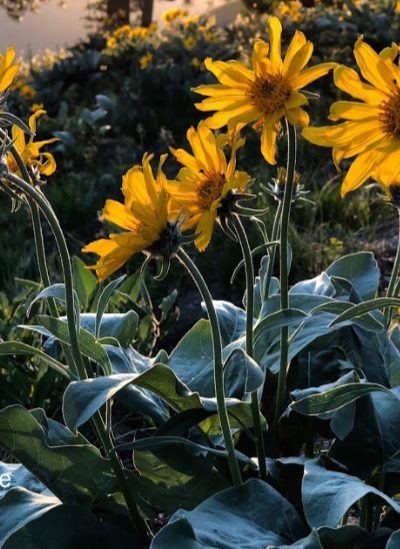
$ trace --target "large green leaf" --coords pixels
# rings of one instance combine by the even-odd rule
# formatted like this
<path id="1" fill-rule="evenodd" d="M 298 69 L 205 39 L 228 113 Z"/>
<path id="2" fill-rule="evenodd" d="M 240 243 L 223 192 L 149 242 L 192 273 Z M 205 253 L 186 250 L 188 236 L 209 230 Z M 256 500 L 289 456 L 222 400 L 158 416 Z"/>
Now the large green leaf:
<path id="1" fill-rule="evenodd" d="M 0 444 L 17 459 L 64 503 L 76 503 L 89 505 L 104 498 L 108 495 L 118 491 L 115 477 L 109 461 L 102 458 L 97 448 L 92 445 L 81 435 L 75 435 L 61 424 L 47 418 L 42 410 L 28 411 L 20 406 L 11 406 L 0 411 Z"/>
<path id="2" fill-rule="evenodd" d="M 374 298 L 379 287 L 380 273 L 374 255 L 370 252 L 361 252 L 348 254 L 335 261 L 326 271 L 329 276 L 342 278 L 350 281 L 359 296 L 362 300 L 366 300 Z"/>
<path id="3" fill-rule="evenodd" d="M 151 451 L 134 451 L 134 463 L 140 475 L 135 480 L 136 487 L 141 496 L 153 505 L 169 513 L 173 513 L 179 508 L 191 509 L 213 494 L 229 486 L 229 482 L 214 467 L 212 458 L 200 455 L 191 448 L 177 444 L 173 445 L 170 444 L 166 447 Z"/>
<path id="4" fill-rule="evenodd" d="M 53 508 L 61 505 L 61 501 L 56 497 L 49 493 L 37 493 L 22 487 L 17 487 L 9 490 L 2 497 L 0 492 L 0 513 L 1 517 L 0 526 L 0 547 L 4 547 L 6 540 L 21 528 L 31 521 L 36 519 Z M 9 549 L 20 547 L 27 549 L 27 546 L 15 545 L 9 545 Z"/>
<path id="5" fill-rule="evenodd" d="M 219 431 L 219 424 L 216 399 L 200 397 L 198 393 L 190 391 L 187 386 L 180 381 L 171 369 L 162 364 L 157 364 L 140 374 L 118 374 L 73 382 L 68 387 L 64 395 L 63 411 L 66 423 L 72 429 L 76 428 L 87 420 L 109 399 L 130 384 L 153 392 L 161 398 L 177 411 L 182 411 L 194 408 L 202 408 L 214 415 L 206 420 L 208 429 Z M 243 425 L 249 426 L 251 419 L 250 403 L 242 402 L 235 399 L 227 399 L 228 412 L 232 415 L 232 426 L 237 428 Z"/>
<path id="6" fill-rule="evenodd" d="M 25 329 L 38 332 L 48 337 L 52 336 L 58 340 L 64 343 L 70 344 L 70 336 L 68 326 L 65 320 L 45 315 L 38 315 L 38 320 L 41 325 L 29 325 L 21 326 Z M 103 347 L 90 332 L 81 328 L 79 334 L 80 347 L 82 354 L 99 363 L 103 368 L 106 373 L 111 373 L 112 368 L 107 353 Z"/>
<path id="7" fill-rule="evenodd" d="M 125 522 L 113 524 L 96 518 L 89 510 L 81 506 L 62 505 L 50 510 L 47 513 L 33 520 L 9 539 L 4 546 L 4 549 L 45 549 L 49 548 L 66 549 L 76 548 L 95 549 L 113 549 L 117 546 L 129 549 L 144 549 L 143 545 L 135 539 L 135 534 Z"/>
<path id="8" fill-rule="evenodd" d="M 212 496 L 203 502 L 192 511 L 185 511 L 181 510 L 174 514 L 169 523 L 157 534 L 151 545 L 151 549 L 173 549 L 177 547 L 199 549 L 209 548 L 224 549 L 236 547 L 250 549 L 264 549 L 268 546 L 273 545 L 290 544 L 305 536 L 305 528 L 294 507 L 269 485 L 253 478 L 240 486 L 227 489 Z"/>
<path id="9" fill-rule="evenodd" d="M 116 340 L 121 347 L 126 347 L 132 343 L 138 324 L 139 319 L 138 315 L 135 311 L 131 310 L 124 313 L 102 314 L 98 337 L 105 341 L 108 337 L 111 340 Z M 91 313 L 81 314 L 81 327 L 96 336 L 96 328 L 97 315 Z"/>
<path id="10" fill-rule="evenodd" d="M 400 503 L 389 497 L 384 493 L 373 487 L 366 484 L 358 478 L 345 473 L 331 470 L 324 468 L 322 459 L 308 460 L 305 465 L 302 488 L 303 508 L 309 526 L 317 528 L 323 526 L 335 528 L 348 510 L 359 500 L 368 494 L 374 494 L 382 500 L 382 504 L 389 504 L 396 512 L 400 513 Z"/>

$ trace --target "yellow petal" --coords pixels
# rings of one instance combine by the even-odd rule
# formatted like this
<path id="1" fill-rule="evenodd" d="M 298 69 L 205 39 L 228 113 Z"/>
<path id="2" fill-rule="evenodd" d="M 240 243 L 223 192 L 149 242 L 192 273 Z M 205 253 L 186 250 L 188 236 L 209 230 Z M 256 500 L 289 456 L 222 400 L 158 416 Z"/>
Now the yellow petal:
<path id="1" fill-rule="evenodd" d="M 264 41 L 260 39 L 257 39 L 253 47 L 252 58 L 251 56 L 252 67 L 256 77 L 260 77 L 265 76 L 267 72 L 270 65 L 270 61 L 267 57 L 269 49 L 269 45 Z"/>
<path id="2" fill-rule="evenodd" d="M 282 67 L 281 48 L 281 39 L 282 27 L 280 22 L 278 18 L 274 16 L 270 16 L 268 19 L 268 23 L 270 42 L 270 58 L 272 66 L 272 70 L 276 73 L 280 71 Z"/>
<path id="3" fill-rule="evenodd" d="M 187 167 L 192 170 L 196 171 L 202 168 L 197 160 L 190 154 L 183 149 L 175 149 L 170 146 L 169 150 L 181 164 Z"/>
<path id="4" fill-rule="evenodd" d="M 103 210 L 103 215 L 104 219 L 124 229 L 132 231 L 138 231 L 140 223 L 130 212 L 124 205 L 114 200 L 110 199 L 106 201 L 105 206 Z"/>
<path id="5" fill-rule="evenodd" d="M 196 231 L 198 235 L 194 242 L 197 249 L 202 252 L 207 248 L 210 242 L 214 225 L 216 218 L 217 214 L 216 210 L 207 210 L 202 213 Z"/>
<path id="6" fill-rule="evenodd" d="M 240 87 L 248 87 L 254 79 L 254 73 L 248 69 L 241 63 L 239 61 L 233 60 L 225 62 L 223 61 L 214 61 L 210 58 L 206 58 L 204 63 L 206 67 L 221 83 L 235 88 Z"/>
<path id="7" fill-rule="evenodd" d="M 393 75 L 387 63 L 367 44 L 361 38 L 356 41 L 354 51 L 354 55 L 357 63 L 364 78 L 374 86 L 385 93 L 389 93 L 396 90 L 396 85 L 393 81 Z"/>
<path id="8" fill-rule="evenodd" d="M 228 123 L 231 128 L 239 123 L 248 123 L 259 119 L 260 115 L 256 108 L 250 105 L 245 105 L 234 109 L 217 112 L 207 119 L 205 122 L 208 127 L 212 129 L 218 129 L 222 127 Z"/>
<path id="9" fill-rule="evenodd" d="M 304 109 L 298 108 L 294 108 L 296 109 L 291 109 L 287 111 L 286 116 L 289 122 L 294 125 L 298 125 L 302 127 L 308 126 L 310 121 L 308 113 L 303 110 Z"/>
<path id="10" fill-rule="evenodd" d="M 261 151 L 264 158 L 268 163 L 272 165 L 276 164 L 276 142 L 278 133 L 278 129 L 275 124 L 265 124 L 262 131 L 261 140 Z"/>
<path id="11" fill-rule="evenodd" d="M 228 110 L 232 110 L 249 104 L 249 98 L 244 95 L 240 96 L 232 96 L 210 97 L 204 100 L 200 103 L 195 104 L 196 108 L 201 111 Z"/>
<path id="12" fill-rule="evenodd" d="M 295 91 L 292 91 L 289 97 L 285 102 L 285 108 L 287 109 L 291 109 L 302 106 L 308 104 L 308 102 L 307 97 L 303 94 L 299 92 Z"/>
<path id="13" fill-rule="evenodd" d="M 372 105 L 378 105 L 387 98 L 383 92 L 377 89 L 372 86 L 361 81 L 356 71 L 344 66 L 340 66 L 334 70 L 334 81 L 336 86 L 350 95 L 355 98 L 366 102 Z"/>
<path id="14" fill-rule="evenodd" d="M 20 65 L 15 65 L 8 68 L 1 74 L 0 75 L 0 92 L 6 91 L 5 90 L 9 87 L 10 87 L 19 69 Z"/>
<path id="15" fill-rule="evenodd" d="M 331 70 L 337 67 L 337 63 L 329 62 L 327 63 L 323 63 L 310 68 L 303 71 L 294 78 L 292 82 L 292 85 L 295 90 L 298 90 L 303 88 L 315 80 L 327 74 Z"/>
<path id="16" fill-rule="evenodd" d="M 379 117 L 379 109 L 375 106 L 365 103 L 360 103 L 348 101 L 339 101 L 331 104 L 330 110 L 329 119 L 334 121 L 344 119 L 355 121 L 364 121 L 370 119 Z"/>
<path id="17" fill-rule="evenodd" d="M 306 65 L 310 59 L 312 55 L 313 51 L 313 44 L 308 41 L 303 46 L 292 58 L 286 74 L 287 78 L 292 78 L 300 72 Z"/>
<path id="18" fill-rule="evenodd" d="M 213 85 L 202 85 L 191 89 L 201 95 L 213 97 L 221 97 L 232 96 L 237 99 L 244 98 L 244 91 L 239 89 L 239 90 L 230 86 L 225 85 L 221 84 L 215 84 Z"/>
<path id="19" fill-rule="evenodd" d="M 347 193 L 355 190 L 361 186 L 372 174 L 375 166 L 376 153 L 373 151 L 368 151 L 359 155 L 352 164 L 342 184 L 340 193 L 343 198 Z"/>
<path id="20" fill-rule="evenodd" d="M 293 58 L 296 54 L 306 43 L 306 38 L 303 32 L 297 30 L 292 38 L 285 55 L 283 62 L 283 73 L 285 76 L 288 72 L 292 72 L 290 71 L 291 63 Z"/>
<path id="21" fill-rule="evenodd" d="M 36 134 L 37 129 L 36 126 L 36 120 L 41 116 L 46 114 L 46 111 L 42 109 L 39 109 L 29 117 L 29 122 L 28 124 L 30 129 L 33 134 Z"/>

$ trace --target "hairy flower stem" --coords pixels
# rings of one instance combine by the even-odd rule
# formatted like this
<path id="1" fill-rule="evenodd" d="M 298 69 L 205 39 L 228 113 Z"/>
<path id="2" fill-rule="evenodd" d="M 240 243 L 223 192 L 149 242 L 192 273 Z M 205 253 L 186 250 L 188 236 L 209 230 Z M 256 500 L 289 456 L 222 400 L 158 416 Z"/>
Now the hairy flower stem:
<path id="1" fill-rule="evenodd" d="M 265 298 L 268 298 L 275 260 L 276 252 L 276 246 L 273 246 L 269 254 L 269 259 L 265 281 Z M 279 201 L 276 211 L 273 223 L 270 241 L 272 242 L 276 241 L 279 233 L 282 209 L 282 201 Z"/>
<path id="2" fill-rule="evenodd" d="M 232 217 L 234 227 L 242 252 L 245 267 L 246 289 L 246 352 L 248 356 L 253 357 L 253 333 L 254 311 L 254 270 L 250 246 L 242 223 L 238 215 L 234 214 Z M 267 481 L 267 476 L 266 463 L 264 441 L 259 400 L 257 391 L 251 392 L 251 399 L 253 422 L 256 439 L 256 449 L 258 458 L 260 479 Z"/>
<path id="3" fill-rule="evenodd" d="M 295 166 L 296 162 L 296 133 L 295 128 L 286 120 L 288 144 L 287 167 L 284 196 L 283 201 L 281 220 L 280 243 L 280 302 L 281 310 L 288 309 L 288 292 L 289 288 L 288 281 L 288 235 L 291 205 L 293 194 Z M 286 380 L 288 364 L 289 331 L 287 326 L 281 328 L 280 366 L 277 391 L 275 415 L 274 420 L 274 428 L 277 429 L 279 419 L 284 409 L 286 394 Z"/>
<path id="4" fill-rule="evenodd" d="M 59 250 L 64 277 L 66 305 L 67 323 L 74 362 L 75 374 L 81 379 L 85 379 L 88 377 L 80 350 L 78 333 L 75 319 L 72 272 L 70 257 L 65 238 L 56 216 L 51 206 L 45 197 L 29 183 L 14 174 L 8 173 L 5 177 L 26 194 L 30 199 L 36 203 L 44 215 L 52 230 Z M 127 484 L 122 465 L 112 451 L 113 445 L 111 435 L 107 432 L 99 414 L 95 414 L 94 419 L 97 433 L 112 464 L 116 476 L 121 483 L 121 487 L 129 510 L 131 514 L 133 526 L 143 538 L 143 533 L 146 532 L 146 526 L 142 518 L 139 513 L 136 503 Z"/>
<path id="5" fill-rule="evenodd" d="M 400 267 L 400 208 L 398 208 L 399 223 L 398 236 L 397 250 L 395 259 L 387 291 L 386 297 L 396 297 L 397 283 L 399 275 Z M 389 327 L 391 321 L 392 309 L 393 308 L 389 307 L 385 310 L 386 322 L 387 327 Z"/>
<path id="6" fill-rule="evenodd" d="M 204 301 L 209 319 L 211 327 L 214 361 L 214 380 L 218 411 L 219 418 L 227 452 L 227 458 L 233 482 L 236 485 L 242 484 L 241 475 L 236 456 L 230 429 L 229 419 L 226 406 L 225 397 L 224 378 L 221 336 L 219 324 L 210 292 L 204 279 L 197 267 L 191 259 L 181 247 L 177 253 L 177 257 L 182 264 L 188 271 L 196 285 Z"/>

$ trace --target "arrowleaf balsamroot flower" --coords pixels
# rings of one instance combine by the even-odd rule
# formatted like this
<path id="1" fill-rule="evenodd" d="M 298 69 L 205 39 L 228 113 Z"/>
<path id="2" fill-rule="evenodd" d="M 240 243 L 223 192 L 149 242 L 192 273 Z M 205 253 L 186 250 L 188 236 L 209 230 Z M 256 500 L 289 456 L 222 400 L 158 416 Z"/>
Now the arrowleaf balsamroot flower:
<path id="1" fill-rule="evenodd" d="M 163 259 L 173 257 L 179 246 L 180 240 L 180 232 L 177 218 L 180 210 L 175 209 L 166 189 L 167 179 L 161 168 L 168 155 L 161 155 L 157 174 L 155 178 L 150 163 L 154 156 L 145 154 L 142 161 L 142 165 L 135 165 L 123 176 L 122 187 L 124 198 L 124 204 L 114 200 L 107 200 L 103 212 L 104 219 L 122 229 L 122 232 L 110 234 L 109 238 L 96 240 L 88 244 L 82 251 L 88 253 L 96 253 L 99 257 L 97 263 L 89 268 L 95 270 L 99 281 L 104 280 L 123 265 L 131 256 L 139 252 L 143 252 L 150 256 Z"/>
<path id="2" fill-rule="evenodd" d="M 52 175 L 56 169 L 56 163 L 52 153 L 40 151 L 43 147 L 59 140 L 57 137 L 42 141 L 34 141 L 34 136 L 36 133 L 36 122 L 38 118 L 46 113 L 44 109 L 40 109 L 30 116 L 28 124 L 33 135 L 26 141 L 24 131 L 15 124 L 12 128 L 12 138 L 15 147 L 28 169 L 36 168 L 39 173 L 48 176 Z M 18 175 L 20 175 L 19 169 L 11 153 L 7 153 L 6 158 L 9 171 Z"/>
<path id="3" fill-rule="evenodd" d="M 7 49 L 4 55 L 0 53 L 0 93 L 4 92 L 12 83 L 19 69 L 20 65 L 13 63 L 15 58 L 15 49 L 11 47 Z"/>
<path id="4" fill-rule="evenodd" d="M 202 111 L 218 111 L 207 120 L 207 125 L 214 130 L 227 124 L 231 127 L 239 123 L 254 123 L 255 128 L 262 127 L 261 142 L 261 151 L 266 161 L 271 164 L 276 164 L 276 140 L 280 130 L 280 119 L 285 116 L 290 123 L 306 127 L 309 123 L 309 116 L 301 107 L 308 104 L 308 98 L 300 90 L 335 67 L 337 63 L 325 63 L 303 70 L 311 57 L 313 50 L 313 44 L 307 40 L 302 32 L 296 31 L 282 61 L 281 54 L 281 37 L 282 27 L 278 18 L 271 16 L 268 20 L 270 42 L 269 44 L 260 39 L 255 42 L 252 55 L 252 70 L 246 67 L 238 61 L 214 61 L 209 58 L 205 59 L 205 66 L 219 80 L 220 84 L 199 86 L 193 90 L 202 95 L 209 96 L 195 106 Z"/>
<path id="5" fill-rule="evenodd" d="M 318 127 L 303 128 L 303 136 L 313 144 L 333 148 L 333 158 L 337 167 L 343 159 L 356 157 L 346 175 L 341 188 L 341 197 L 358 188 L 371 176 L 383 181 L 383 185 L 388 189 L 392 181 L 400 180 L 400 68 L 394 61 L 398 54 L 397 44 L 385 49 L 378 55 L 361 37 L 355 44 L 354 53 L 356 61 L 362 75 L 367 82 L 362 81 L 355 70 L 342 66 L 334 70 L 334 81 L 336 86 L 360 101 L 338 101 L 331 105 L 329 119 L 346 121 L 337 125 Z"/>
<path id="6" fill-rule="evenodd" d="M 221 135 L 218 140 L 204 122 L 199 123 L 197 131 L 193 126 L 187 131 L 187 138 L 192 149 L 193 155 L 182 149 L 176 149 L 170 148 L 171 152 L 184 167 L 180 169 L 177 180 L 168 184 L 168 190 L 174 199 L 182 208 L 188 217 L 182 226 L 183 230 L 196 226 L 196 234 L 195 245 L 201 252 L 206 249 L 211 239 L 214 224 L 217 219 L 219 209 L 230 192 L 236 189 L 242 192 L 250 181 L 250 176 L 245 172 L 236 171 L 236 149 L 244 142 L 234 137 L 230 161 L 228 163 L 221 145 L 222 140 L 226 140 L 225 136 Z"/>

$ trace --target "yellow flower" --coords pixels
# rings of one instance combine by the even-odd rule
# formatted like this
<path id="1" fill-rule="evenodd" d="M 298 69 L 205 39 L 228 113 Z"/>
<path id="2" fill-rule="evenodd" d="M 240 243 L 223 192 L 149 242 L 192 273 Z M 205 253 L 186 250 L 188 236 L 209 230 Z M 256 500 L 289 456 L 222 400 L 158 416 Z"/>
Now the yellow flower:
<path id="1" fill-rule="evenodd" d="M 236 150 L 244 141 L 235 141 L 232 150 L 231 159 L 227 161 L 221 145 L 224 135 L 216 139 L 213 132 L 201 121 L 196 129 L 192 127 L 187 131 L 187 138 L 192 149 L 193 156 L 182 149 L 177 149 L 170 148 L 171 152 L 184 167 L 180 170 L 176 181 L 169 183 L 168 190 L 171 195 L 189 217 L 182 226 L 183 230 L 196 226 L 197 237 L 195 243 L 198 250 L 205 251 L 211 239 L 213 228 L 223 201 L 234 188 L 243 191 L 250 181 L 249 175 L 245 172 L 235 171 L 236 161 Z"/>
<path id="2" fill-rule="evenodd" d="M 395 7 L 395 11 L 396 13 L 400 13 L 400 1 L 398 0 L 396 3 Z"/>
<path id="3" fill-rule="evenodd" d="M 377 173 L 382 174 L 387 186 L 393 181 L 399 179 L 400 165 L 400 69 L 394 61 L 398 54 L 398 46 L 394 44 L 391 48 L 385 48 L 379 55 L 360 38 L 355 44 L 354 55 L 362 76 L 368 83 L 361 80 L 355 70 L 340 65 L 334 72 L 334 79 L 336 86 L 360 101 L 338 101 L 331 106 L 329 119 L 334 120 L 346 120 L 342 124 L 304 129 L 303 136 L 312 143 L 333 148 L 333 157 L 337 168 L 343 159 L 356 157 L 346 175 L 341 188 L 341 197 L 360 187 L 367 179 Z"/>
<path id="4" fill-rule="evenodd" d="M 104 219 L 122 229 L 122 232 L 110 234 L 108 239 L 101 239 L 89 243 L 82 251 L 86 253 L 96 253 L 99 257 L 97 263 L 89 268 L 96 271 L 98 278 L 101 282 L 118 269 L 134 254 L 142 252 L 160 257 L 170 257 L 180 243 L 172 239 L 177 235 L 174 231 L 177 211 L 166 192 L 167 180 L 162 170 L 162 165 L 168 155 L 161 155 L 157 174 L 155 178 L 150 163 L 154 156 L 145 154 L 142 161 L 142 165 L 135 165 L 123 176 L 122 185 L 122 190 L 124 197 L 124 204 L 114 200 L 107 200 L 103 212 Z"/>
<path id="5" fill-rule="evenodd" d="M 252 69 L 248 69 L 238 61 L 212 61 L 209 57 L 205 61 L 206 68 L 219 80 L 220 84 L 200 86 L 194 89 L 197 93 L 210 97 L 195 105 L 202 111 L 218 111 L 206 121 L 210 128 L 220 128 L 225 125 L 234 126 L 238 123 L 247 123 L 256 122 L 255 127 L 263 127 L 261 138 L 261 151 L 266 161 L 271 164 L 276 164 L 276 140 L 280 130 L 280 119 L 285 116 L 290 123 L 305 126 L 309 124 L 309 116 L 301 107 L 308 103 L 307 97 L 300 90 L 335 67 L 337 63 L 325 63 L 303 70 L 313 53 L 313 46 L 299 30 L 295 32 L 283 61 L 281 57 L 281 24 L 276 17 L 270 16 L 268 20 L 270 44 L 259 39 L 255 43 L 252 56 Z"/>
<path id="6" fill-rule="evenodd" d="M 113 32 L 113 36 L 116 38 L 117 38 L 124 35 L 129 35 L 134 29 L 128 24 L 126 24 L 118 28 Z"/>
<path id="7" fill-rule="evenodd" d="M 199 16 L 189 16 L 184 18 L 183 23 L 184 27 L 187 28 L 191 26 L 191 25 L 195 25 L 197 24 L 199 20 Z"/>
<path id="8" fill-rule="evenodd" d="M 149 52 L 144 55 L 140 57 L 139 61 L 141 70 L 143 70 L 145 69 L 152 63 L 154 56 L 151 52 Z"/>
<path id="9" fill-rule="evenodd" d="M 191 65 L 196 68 L 200 68 L 202 63 L 202 62 L 199 58 L 195 57 L 193 57 L 191 61 Z"/>
<path id="10" fill-rule="evenodd" d="M 52 138 L 47 140 L 34 142 L 34 136 L 36 133 L 36 122 L 37 118 L 45 114 L 45 110 L 40 109 L 30 116 L 28 125 L 33 135 L 32 135 L 27 143 L 22 129 L 14 125 L 12 128 L 12 137 L 14 144 L 24 163 L 28 169 L 34 167 L 42 174 L 48 176 L 52 175 L 56 169 L 56 161 L 51 153 L 41 151 L 42 147 L 52 143 L 58 141 L 58 138 Z M 20 175 L 19 168 L 10 152 L 6 156 L 7 165 L 10 172 Z"/>
<path id="11" fill-rule="evenodd" d="M 20 65 L 18 64 L 13 64 L 15 57 L 15 52 L 14 48 L 10 47 L 6 51 L 5 55 L 0 53 L 0 93 L 5 91 L 12 83 L 19 69 Z"/>
<path id="12" fill-rule="evenodd" d="M 117 41 L 115 37 L 113 36 L 112 36 L 107 39 L 107 48 L 112 49 L 114 49 L 117 45 Z"/>
<path id="13" fill-rule="evenodd" d="M 172 9 L 170 10 L 166 10 L 161 16 L 162 20 L 166 23 L 168 24 L 172 23 L 176 19 L 188 16 L 188 11 L 184 9 Z"/>
<path id="14" fill-rule="evenodd" d="M 197 41 L 194 36 L 188 36 L 188 37 L 184 39 L 183 43 L 185 48 L 187 49 L 191 49 L 196 45 Z"/>
<path id="15" fill-rule="evenodd" d="M 28 84 L 24 84 L 20 89 L 19 91 L 20 95 L 26 99 L 31 99 L 36 95 L 36 91 L 29 85 Z"/>

